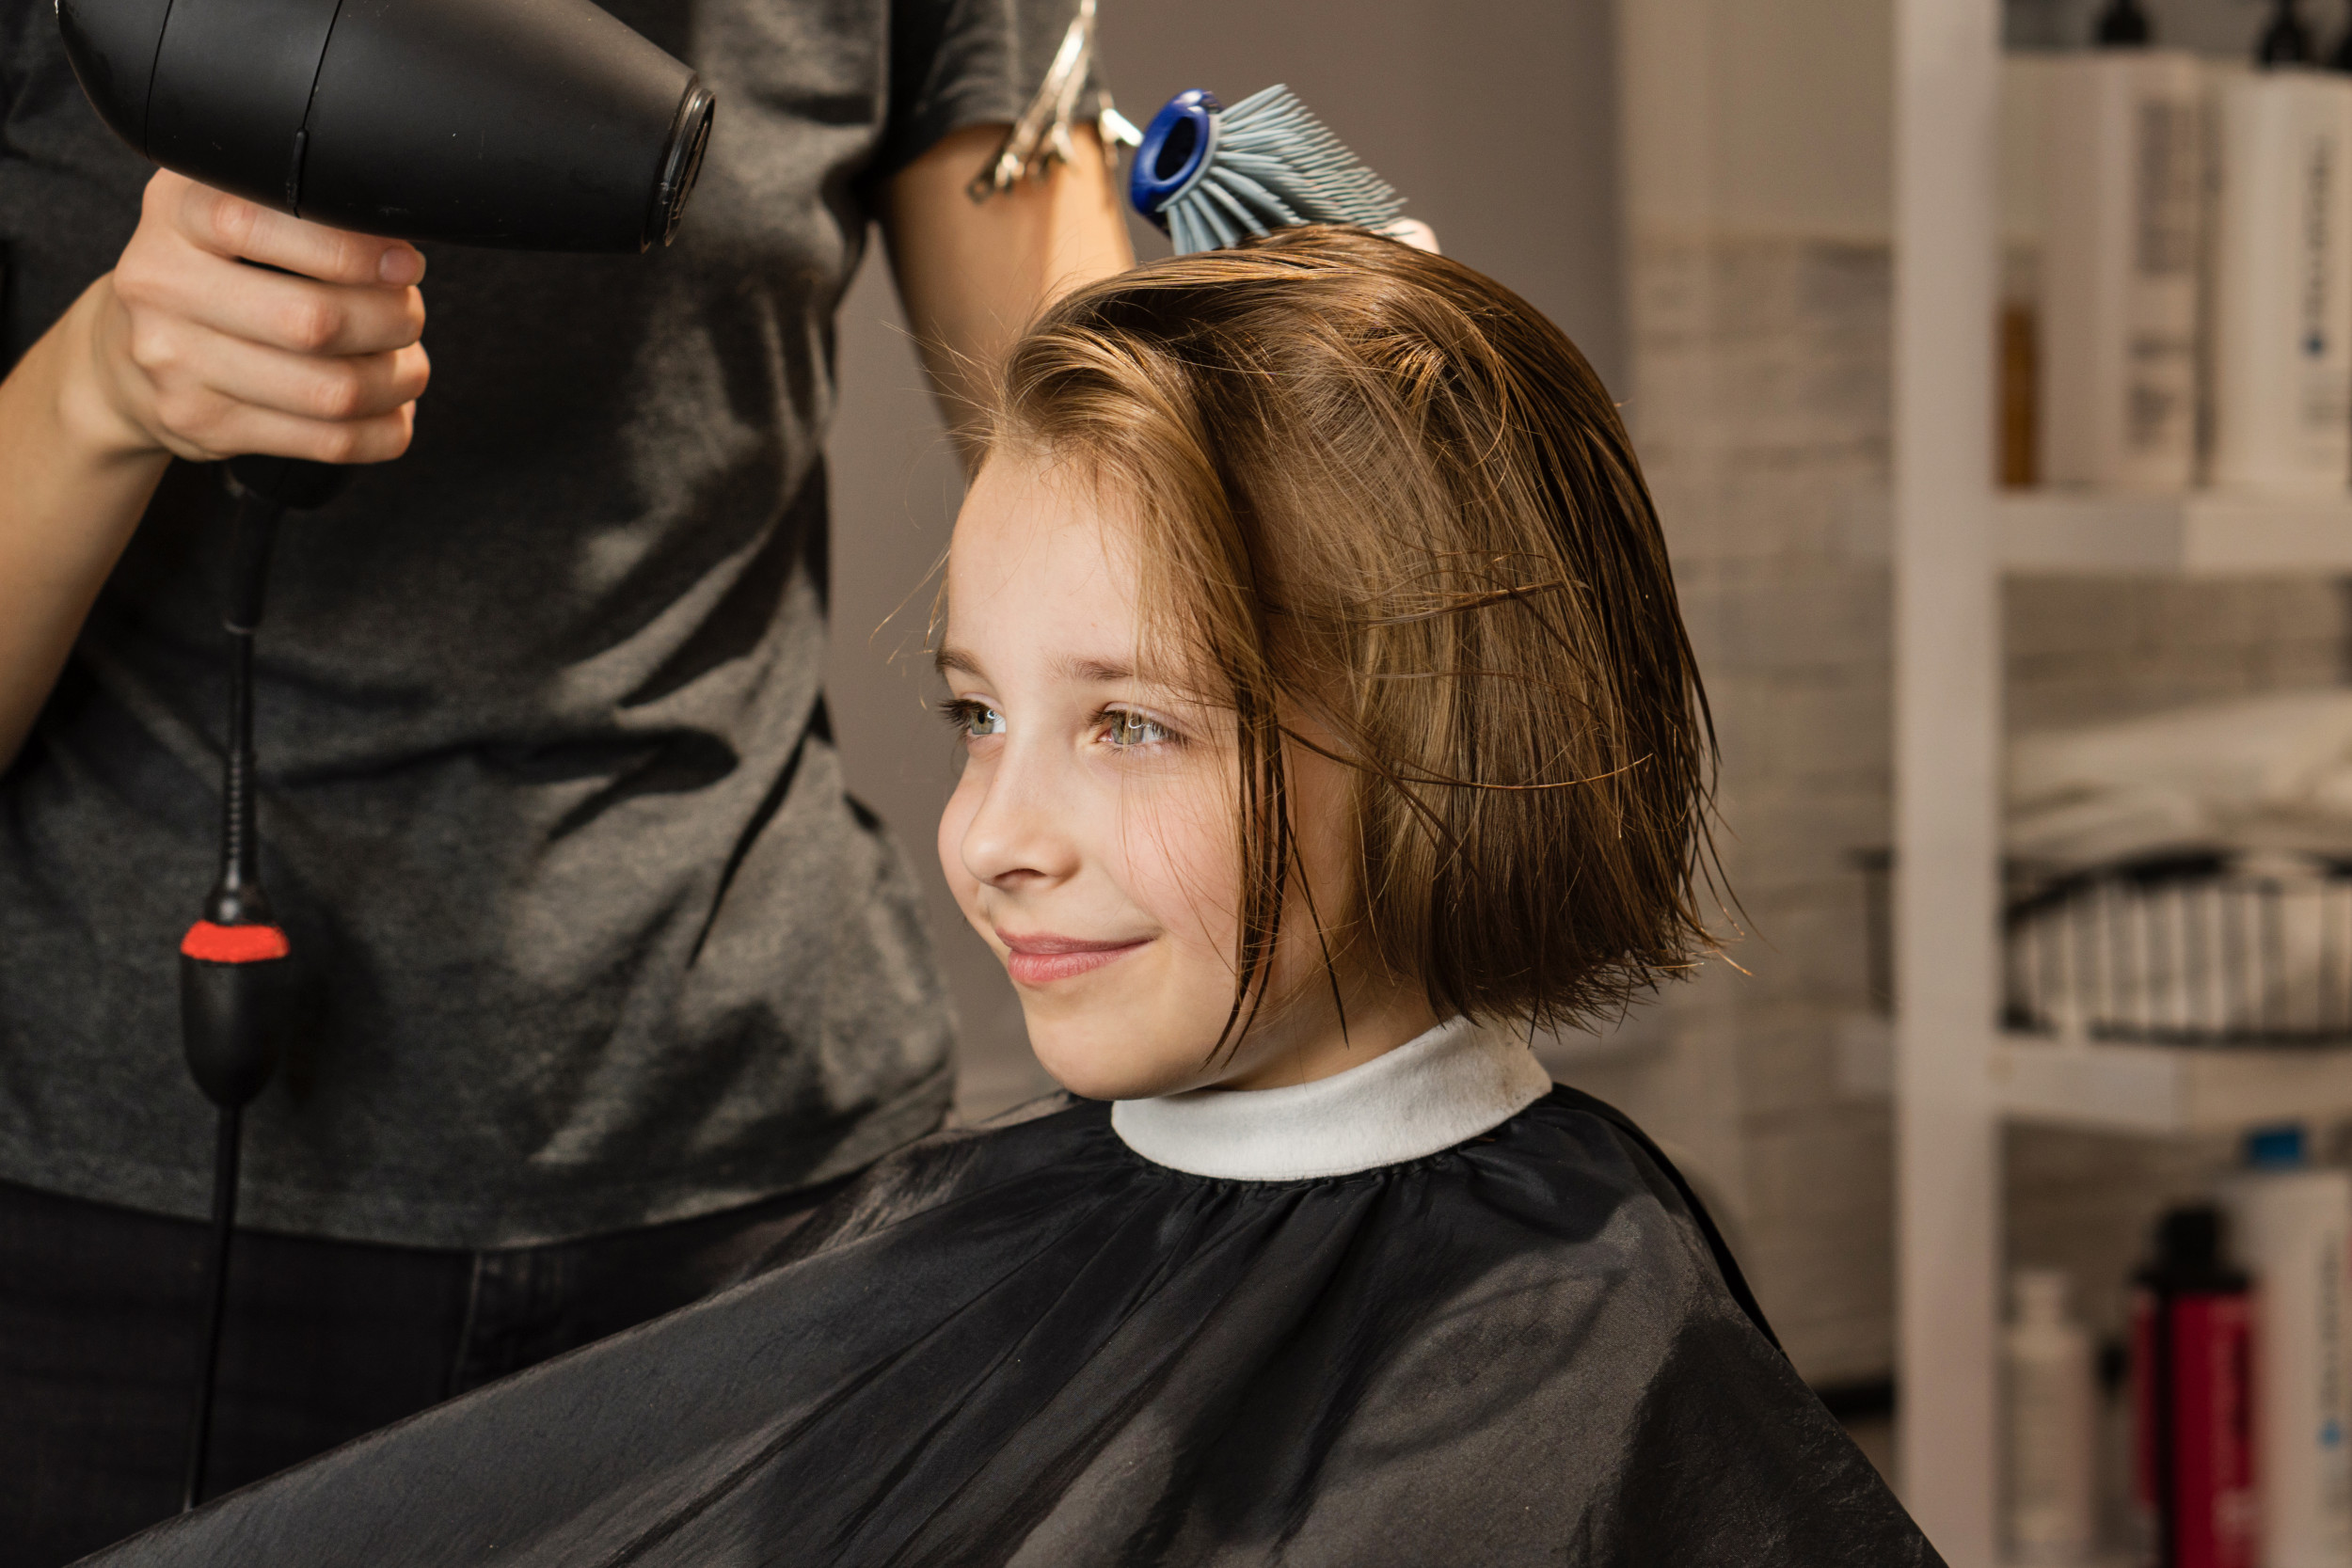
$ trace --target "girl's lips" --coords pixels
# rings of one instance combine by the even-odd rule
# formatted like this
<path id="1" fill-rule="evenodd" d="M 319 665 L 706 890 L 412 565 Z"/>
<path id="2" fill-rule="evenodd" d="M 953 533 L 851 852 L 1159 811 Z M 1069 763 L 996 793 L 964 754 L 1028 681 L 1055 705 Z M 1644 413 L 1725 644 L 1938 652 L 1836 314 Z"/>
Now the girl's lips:
<path id="1" fill-rule="evenodd" d="M 1047 934 L 1013 935 L 1000 931 L 996 934 L 1008 949 L 1007 971 L 1017 984 L 1039 986 L 1086 974 L 1107 965 L 1147 944 L 1149 938 L 1117 942 L 1090 942 Z"/>

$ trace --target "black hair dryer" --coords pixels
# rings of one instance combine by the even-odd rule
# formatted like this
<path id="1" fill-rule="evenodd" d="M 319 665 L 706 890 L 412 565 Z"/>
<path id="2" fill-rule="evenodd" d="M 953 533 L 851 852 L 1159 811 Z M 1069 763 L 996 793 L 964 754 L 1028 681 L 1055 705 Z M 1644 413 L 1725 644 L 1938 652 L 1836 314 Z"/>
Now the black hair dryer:
<path id="1" fill-rule="evenodd" d="M 107 125 L 145 157 L 198 181 L 309 220 L 373 234 L 508 248 L 582 252 L 639 252 L 672 236 L 697 176 L 715 102 L 691 71 L 588 0 L 57 0 L 65 48 L 83 88 Z"/>

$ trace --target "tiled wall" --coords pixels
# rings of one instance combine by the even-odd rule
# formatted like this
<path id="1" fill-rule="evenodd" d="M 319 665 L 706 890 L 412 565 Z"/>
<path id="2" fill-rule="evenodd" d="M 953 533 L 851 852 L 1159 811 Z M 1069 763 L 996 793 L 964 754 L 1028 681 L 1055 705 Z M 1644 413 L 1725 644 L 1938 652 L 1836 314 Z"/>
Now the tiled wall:
<path id="1" fill-rule="evenodd" d="M 1883 542 L 1888 478 L 1888 261 L 1883 247 L 1773 240 L 1695 241 L 1642 245 L 1629 266 L 1634 372 L 1628 414 L 1674 551 L 1684 610 L 1705 674 L 1723 751 L 1720 853 L 1739 906 L 1724 924 L 1746 931 L 1694 984 L 1675 988 L 1634 1031 L 1650 1048 L 1613 1059 L 1563 1063 L 1564 1071 L 1662 1127 L 1722 1197 L 1760 1298 L 1803 1370 L 1819 1382 L 1882 1375 L 1891 1363 L 1891 1163 L 1883 1025 L 1871 1016 L 1864 969 L 1864 898 L 1851 852 L 1885 842 L 1889 830 L 1888 591 Z M 1704 1114 L 1677 1103 L 1704 1085 Z"/>
<path id="2" fill-rule="evenodd" d="M 2304 577 L 2211 582 L 2052 578 L 2013 580 L 2004 594 L 2009 721 L 2011 730 L 2066 723 L 2277 689 L 2332 685 L 2345 678 L 2347 599 L 2338 580 Z"/>

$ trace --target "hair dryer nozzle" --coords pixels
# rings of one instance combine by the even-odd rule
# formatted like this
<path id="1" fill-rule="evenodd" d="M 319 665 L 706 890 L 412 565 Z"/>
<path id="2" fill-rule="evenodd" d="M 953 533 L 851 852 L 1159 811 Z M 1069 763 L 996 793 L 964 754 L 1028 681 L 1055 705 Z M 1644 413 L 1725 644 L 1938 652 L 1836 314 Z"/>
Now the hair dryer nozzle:
<path id="1" fill-rule="evenodd" d="M 701 170 L 715 114 L 715 96 L 696 80 L 680 103 L 645 231 L 645 245 L 671 243 Z"/>

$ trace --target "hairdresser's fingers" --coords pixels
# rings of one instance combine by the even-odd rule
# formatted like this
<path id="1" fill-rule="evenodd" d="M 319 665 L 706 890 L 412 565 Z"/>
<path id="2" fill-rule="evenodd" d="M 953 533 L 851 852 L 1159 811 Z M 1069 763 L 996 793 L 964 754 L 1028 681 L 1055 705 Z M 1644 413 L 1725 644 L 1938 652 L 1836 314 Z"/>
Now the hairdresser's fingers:
<path id="1" fill-rule="evenodd" d="M 196 246 L 171 230 L 155 230 L 143 224 L 115 267 L 114 293 L 142 326 L 185 321 L 233 337 L 297 353 L 329 356 L 383 352 L 412 344 L 421 338 L 427 318 L 421 290 L 410 286 L 329 284 L 246 265 Z"/>
<path id="2" fill-rule="evenodd" d="M 423 256 L 405 241 L 355 233 L 292 217 L 162 170 L 149 185 L 147 199 L 150 210 L 160 208 L 173 228 L 194 245 L 224 258 L 242 258 L 334 284 L 406 286 L 421 281 L 425 267 Z"/>
<path id="3" fill-rule="evenodd" d="M 246 341 L 183 320 L 153 316 L 142 322 L 118 309 L 96 327 L 101 363 L 119 368 L 107 379 L 119 412 L 179 456 L 201 461 L 255 451 L 335 462 L 373 462 L 397 454 L 405 449 L 413 403 L 429 380 L 430 363 L 421 343 L 373 356 L 326 357 L 300 355 Z"/>
<path id="4" fill-rule="evenodd" d="M 218 398 L 304 419 L 339 422 L 369 420 L 413 402 L 423 393 L 430 375 L 429 360 L 421 344 L 376 355 L 325 357 L 295 354 L 191 327 L 158 345 L 164 356 L 185 354 L 185 359 L 167 358 L 143 365 L 159 389 L 158 408 L 177 430 L 193 434 L 182 411 L 199 398 Z"/>
<path id="5" fill-rule="evenodd" d="M 187 269 L 158 284 L 134 278 L 126 299 L 164 315 L 253 343 L 305 356 L 330 356 L 384 353 L 415 344 L 422 336 L 426 316 L 420 291 L 329 286 L 228 263 L 213 262 L 230 271 L 208 290 L 205 277 Z"/>
<path id="6" fill-rule="evenodd" d="M 167 400 L 152 427 L 164 432 L 162 444 L 175 454 L 192 461 L 209 462 L 255 452 L 336 464 L 370 464 L 396 458 L 406 451 L 413 432 L 414 402 L 368 418 L 335 421 L 317 420 L 249 404 L 198 386 L 175 390 Z"/>
<path id="7" fill-rule="evenodd" d="M 369 420 L 336 422 L 314 420 L 246 404 L 229 404 L 215 430 L 221 449 L 210 456 L 215 458 L 258 451 L 341 465 L 372 464 L 397 458 L 406 450 L 412 436 L 415 404 L 409 404 Z"/>

